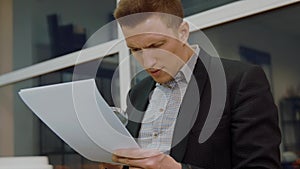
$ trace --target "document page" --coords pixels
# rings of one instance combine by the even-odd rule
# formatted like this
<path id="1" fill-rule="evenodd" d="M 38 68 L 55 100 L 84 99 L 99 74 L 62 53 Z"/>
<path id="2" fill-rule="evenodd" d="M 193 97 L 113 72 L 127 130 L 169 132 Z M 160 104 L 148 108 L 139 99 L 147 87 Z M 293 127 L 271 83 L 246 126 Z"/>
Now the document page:
<path id="1" fill-rule="evenodd" d="M 112 163 L 111 154 L 114 150 L 122 148 L 139 148 L 139 146 L 103 98 L 97 89 L 94 78 L 88 80 L 84 80 L 65 83 L 54 85 L 25 89 L 21 90 L 19 94 L 28 107 L 51 129 L 72 148 L 86 158 L 93 161 Z"/>

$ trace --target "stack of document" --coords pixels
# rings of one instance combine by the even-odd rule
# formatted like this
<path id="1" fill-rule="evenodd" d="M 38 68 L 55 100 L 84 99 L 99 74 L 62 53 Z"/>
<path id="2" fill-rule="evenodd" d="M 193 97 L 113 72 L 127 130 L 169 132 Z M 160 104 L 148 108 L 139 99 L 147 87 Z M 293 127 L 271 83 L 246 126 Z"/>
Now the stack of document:
<path id="1" fill-rule="evenodd" d="M 86 158 L 93 161 L 112 163 L 111 154 L 114 150 L 124 148 L 139 148 L 138 144 L 130 134 L 122 123 L 102 97 L 98 90 L 94 79 L 87 80 L 77 81 L 53 85 L 20 90 L 19 94 L 23 100 L 32 111 L 50 128 L 63 140 L 76 151 Z"/>
<path id="2" fill-rule="evenodd" d="M 52 166 L 48 164 L 48 158 L 46 157 L 7 157 L 3 158 L 4 157 L 0 158 L 0 169 L 53 169 L 53 167 Z"/>

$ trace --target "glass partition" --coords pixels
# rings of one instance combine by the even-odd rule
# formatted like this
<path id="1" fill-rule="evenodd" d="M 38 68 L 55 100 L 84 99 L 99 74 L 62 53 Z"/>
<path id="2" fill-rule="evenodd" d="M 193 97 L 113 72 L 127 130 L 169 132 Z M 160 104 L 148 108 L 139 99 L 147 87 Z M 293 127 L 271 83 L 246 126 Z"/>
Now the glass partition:
<path id="1" fill-rule="evenodd" d="M 191 15 L 199 13 L 205 11 L 221 6 L 237 1 L 239 0 L 182 0 L 183 5 L 184 9 L 184 12 L 186 17 Z"/>
<path id="2" fill-rule="evenodd" d="M 13 6 L 13 23 L 14 27 L 13 52 L 13 69 L 15 70 L 29 66 L 34 64 L 70 53 L 81 49 L 88 39 L 95 32 L 106 24 L 113 20 L 113 11 L 116 5 L 115 1 L 107 0 L 102 1 L 84 0 L 66 0 L 62 1 L 44 0 L 40 1 L 32 0 L 26 1 L 14 1 Z M 117 29 L 111 28 L 105 28 L 106 33 L 97 40 L 98 44 L 112 40 L 117 38 Z"/>

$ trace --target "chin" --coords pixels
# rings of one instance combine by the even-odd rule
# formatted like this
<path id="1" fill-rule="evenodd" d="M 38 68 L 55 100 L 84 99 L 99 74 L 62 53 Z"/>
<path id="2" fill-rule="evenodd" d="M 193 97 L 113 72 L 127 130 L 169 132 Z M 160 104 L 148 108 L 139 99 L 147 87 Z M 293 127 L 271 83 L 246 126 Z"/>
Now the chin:
<path id="1" fill-rule="evenodd" d="M 163 84 L 168 82 L 172 80 L 173 78 L 168 77 L 166 78 L 156 78 L 152 77 L 154 81 L 156 81 L 158 83 Z"/>

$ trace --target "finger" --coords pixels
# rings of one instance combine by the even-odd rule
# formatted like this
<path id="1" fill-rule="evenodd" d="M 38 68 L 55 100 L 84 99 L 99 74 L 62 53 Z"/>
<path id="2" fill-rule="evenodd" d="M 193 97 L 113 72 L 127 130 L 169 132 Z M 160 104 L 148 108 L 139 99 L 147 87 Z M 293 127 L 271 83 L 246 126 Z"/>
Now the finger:
<path id="1" fill-rule="evenodd" d="M 113 156 L 112 160 L 115 162 L 124 164 L 129 166 L 128 163 L 129 165 L 129 160 L 130 159 L 121 157 L 115 156 Z"/>
<path id="2" fill-rule="evenodd" d="M 124 157 L 120 157 L 120 156 L 113 155 L 112 157 L 112 161 L 123 164 L 129 166 L 135 166 L 133 164 L 136 162 L 133 162 L 139 159 L 132 159 Z M 141 160 L 140 158 L 139 160 Z"/>
<path id="3" fill-rule="evenodd" d="M 119 161 L 120 158 L 125 158 L 127 157 L 123 157 L 117 156 L 113 154 L 112 157 L 112 161 L 117 163 L 121 163 Z"/>
<path id="4" fill-rule="evenodd" d="M 104 167 L 108 164 L 104 163 L 101 163 L 99 166 L 100 169 L 105 169 L 107 167 Z"/>
<path id="5" fill-rule="evenodd" d="M 115 165 L 107 163 L 104 163 L 100 164 L 100 169 L 121 169 L 124 167 L 121 165 Z"/>
<path id="6" fill-rule="evenodd" d="M 138 149 L 134 148 L 136 149 L 119 149 L 114 151 L 113 154 L 120 157 L 123 157 L 135 159 L 139 159 L 151 157 L 156 156 L 161 154 L 163 153 L 159 151 L 154 149 Z"/>
<path id="7" fill-rule="evenodd" d="M 115 161 L 116 159 L 116 162 L 122 163 L 131 167 L 146 168 L 157 168 L 157 166 L 159 166 L 161 161 L 163 160 L 166 155 L 165 154 L 161 154 L 161 155 L 153 157 L 140 159 L 131 159 L 127 158 L 119 157 L 116 156 Z"/>

